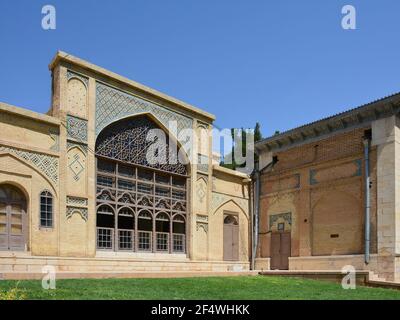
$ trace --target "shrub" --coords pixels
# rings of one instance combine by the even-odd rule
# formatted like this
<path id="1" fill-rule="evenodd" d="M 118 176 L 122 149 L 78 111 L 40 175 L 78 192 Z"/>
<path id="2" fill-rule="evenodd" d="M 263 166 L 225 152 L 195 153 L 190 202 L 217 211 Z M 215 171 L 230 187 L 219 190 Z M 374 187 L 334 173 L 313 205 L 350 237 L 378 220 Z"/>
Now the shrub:
<path id="1" fill-rule="evenodd" d="M 5 291 L 0 291 L 0 300 L 25 300 L 26 298 L 26 296 L 25 291 L 18 288 L 18 282 L 17 285 L 15 287 Z"/>

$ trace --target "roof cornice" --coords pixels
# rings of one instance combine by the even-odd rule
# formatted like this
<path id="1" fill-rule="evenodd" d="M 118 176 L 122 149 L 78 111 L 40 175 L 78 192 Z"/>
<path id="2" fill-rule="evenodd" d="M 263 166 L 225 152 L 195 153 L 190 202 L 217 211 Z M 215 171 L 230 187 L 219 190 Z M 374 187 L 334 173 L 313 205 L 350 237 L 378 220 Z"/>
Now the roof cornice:
<path id="1" fill-rule="evenodd" d="M 338 133 L 352 130 L 370 125 L 372 121 L 398 114 L 400 113 L 400 92 L 352 109 L 323 119 L 322 119 L 284 132 L 264 139 L 256 143 L 255 147 L 257 151 L 279 151 L 310 142 Z"/>
<path id="2" fill-rule="evenodd" d="M 142 91 L 146 93 L 159 99 L 164 100 L 182 109 L 199 116 L 204 119 L 208 122 L 213 122 L 215 119 L 215 115 L 202 110 L 189 104 L 172 97 L 146 86 L 103 68 L 69 54 L 62 51 L 58 51 L 49 66 L 49 69 L 52 70 L 63 61 L 90 71 L 100 75 L 106 78 L 110 78 L 125 85 L 134 89 Z"/>
<path id="3" fill-rule="evenodd" d="M 51 125 L 58 126 L 61 124 L 60 120 L 51 116 L 44 114 L 39 113 L 29 110 L 4 103 L 0 102 L 0 112 L 3 112 L 11 114 L 20 116 L 21 117 L 27 118 L 34 121 L 43 122 Z"/>

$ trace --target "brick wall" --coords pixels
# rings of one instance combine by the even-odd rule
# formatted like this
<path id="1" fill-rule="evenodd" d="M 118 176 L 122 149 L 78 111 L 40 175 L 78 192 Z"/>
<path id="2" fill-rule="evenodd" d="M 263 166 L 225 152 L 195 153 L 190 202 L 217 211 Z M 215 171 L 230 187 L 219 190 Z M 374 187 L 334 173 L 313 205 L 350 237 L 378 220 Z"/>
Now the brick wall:
<path id="1" fill-rule="evenodd" d="M 291 256 L 326 255 L 355 254 L 364 253 L 364 170 L 363 139 L 364 131 L 369 128 L 363 128 L 335 135 L 331 137 L 273 154 L 278 157 L 278 162 L 271 171 L 263 173 L 261 177 L 261 208 L 260 225 L 261 231 L 259 257 L 270 257 L 270 230 L 276 227 L 270 224 L 271 216 L 290 212 L 292 223 L 290 227 L 292 236 Z M 371 163 L 371 253 L 377 252 L 376 222 L 376 150 L 373 146 L 370 153 Z"/>

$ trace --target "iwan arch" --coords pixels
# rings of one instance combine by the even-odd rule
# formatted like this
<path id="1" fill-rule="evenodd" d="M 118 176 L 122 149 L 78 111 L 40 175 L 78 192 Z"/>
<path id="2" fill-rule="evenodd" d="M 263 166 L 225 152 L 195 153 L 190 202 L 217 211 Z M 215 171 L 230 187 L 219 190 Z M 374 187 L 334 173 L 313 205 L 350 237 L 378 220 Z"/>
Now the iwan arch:
<path id="1" fill-rule="evenodd" d="M 190 161 L 186 164 L 154 164 L 145 157 L 150 143 L 145 139 L 148 131 L 158 128 L 173 136 L 186 129 L 207 133 L 212 129 L 213 115 L 65 53 L 59 51 L 50 66 L 52 77 L 52 106 L 46 115 L 0 103 L 0 272 L 41 272 L 42 265 L 51 264 L 60 272 L 82 272 L 197 271 L 249 270 L 250 248 L 250 208 L 249 195 L 250 179 L 246 175 L 220 167 L 212 158 L 211 137 L 194 141 L 196 146 L 188 151 L 187 158 L 203 161 Z M 167 132 L 171 121 L 177 124 L 177 133 Z M 173 138 L 169 143 L 168 149 L 180 144 Z"/>

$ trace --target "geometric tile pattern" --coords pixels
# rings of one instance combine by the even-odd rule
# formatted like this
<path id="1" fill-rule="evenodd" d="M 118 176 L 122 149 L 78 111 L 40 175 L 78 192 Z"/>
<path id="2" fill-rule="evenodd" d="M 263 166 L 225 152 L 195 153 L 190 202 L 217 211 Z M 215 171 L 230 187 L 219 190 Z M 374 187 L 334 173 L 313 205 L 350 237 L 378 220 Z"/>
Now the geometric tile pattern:
<path id="1" fill-rule="evenodd" d="M 196 231 L 199 231 L 200 228 L 204 228 L 203 229 L 207 234 L 208 232 L 208 220 L 209 222 L 208 216 L 204 215 L 196 215 Z"/>
<path id="2" fill-rule="evenodd" d="M 58 183 L 58 172 L 59 162 L 57 157 L 52 156 L 44 154 L 37 153 L 35 152 L 25 151 L 18 149 L 6 146 L 0 146 L 0 152 L 7 152 L 16 156 L 23 159 L 35 167 L 41 172 L 49 178 L 53 183 Z"/>
<path id="3" fill-rule="evenodd" d="M 89 209 L 85 208 L 67 207 L 67 210 L 66 215 L 67 219 L 71 218 L 73 214 L 77 213 L 78 214 L 81 216 L 84 221 L 87 221 L 88 219 L 88 210 Z"/>
<path id="4" fill-rule="evenodd" d="M 67 128 L 68 138 L 71 138 L 77 140 L 81 142 L 87 142 L 88 130 L 88 124 L 87 120 L 82 119 L 69 115 L 67 115 Z"/>
<path id="5" fill-rule="evenodd" d="M 273 225 L 277 220 L 281 218 L 285 221 L 290 225 L 292 224 L 292 218 L 291 213 L 281 213 L 283 214 L 279 214 L 271 215 L 269 218 L 269 228 L 271 229 Z"/>
<path id="6" fill-rule="evenodd" d="M 121 120 L 117 123 L 113 123 L 100 133 L 97 139 L 96 148 L 96 154 L 102 156 L 134 164 L 179 174 L 187 174 L 186 166 L 180 162 L 175 150 L 177 150 L 176 146 L 166 139 L 165 143 L 161 140 L 162 147 L 158 148 L 157 153 L 152 151 L 148 152 L 149 148 L 155 143 L 148 139 L 148 133 L 152 130 L 159 128 L 157 124 L 145 114 L 132 119 L 125 119 Z"/>
<path id="7" fill-rule="evenodd" d="M 146 112 L 152 114 L 157 119 L 167 128 L 169 121 L 176 121 L 178 134 L 181 130 L 193 127 L 193 120 L 190 118 L 177 113 L 155 104 L 135 96 L 110 87 L 104 84 L 97 82 L 96 87 L 96 136 L 108 125 L 113 122 L 122 118 Z"/>
<path id="8" fill-rule="evenodd" d="M 88 199 L 84 198 L 75 197 L 69 196 L 67 196 L 67 205 L 74 206 L 82 206 L 84 207 L 88 205 Z"/>
<path id="9" fill-rule="evenodd" d="M 85 169 L 84 163 L 83 165 L 82 163 L 79 154 L 75 154 L 73 160 L 68 166 L 72 173 L 73 173 L 74 177 L 73 177 L 75 181 L 79 181 L 80 177 L 80 175 Z"/>
<path id="10" fill-rule="evenodd" d="M 198 154 L 198 157 L 197 170 L 203 172 L 207 172 L 208 174 L 209 166 L 209 160 L 208 156 L 202 155 L 203 154 Z"/>

